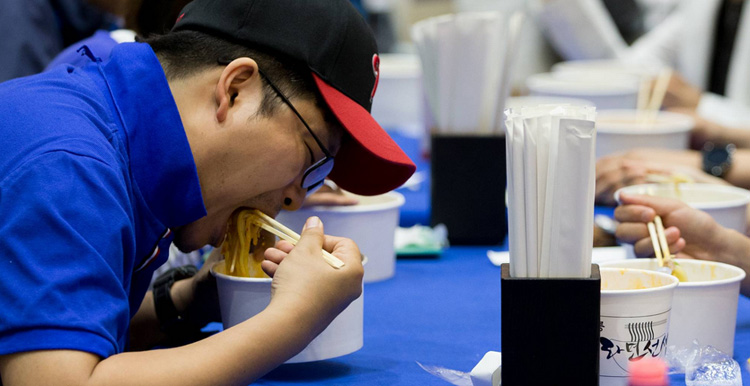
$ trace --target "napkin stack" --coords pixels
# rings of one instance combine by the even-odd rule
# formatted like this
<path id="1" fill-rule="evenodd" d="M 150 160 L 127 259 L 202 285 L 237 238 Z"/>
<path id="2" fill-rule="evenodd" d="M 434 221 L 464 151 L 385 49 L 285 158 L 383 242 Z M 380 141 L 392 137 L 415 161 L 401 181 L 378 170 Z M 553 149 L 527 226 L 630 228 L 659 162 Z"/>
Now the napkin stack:
<path id="1" fill-rule="evenodd" d="M 502 134 L 502 126 L 504 101 L 510 92 L 510 73 L 524 16 L 520 11 L 515 13 L 489 12 L 468 12 L 438 16 L 420 21 L 412 26 L 411 35 L 421 61 L 424 86 L 436 134 Z"/>
<path id="2" fill-rule="evenodd" d="M 506 142 L 508 211 L 509 221 L 510 273 L 512 277 L 535 277 L 544 278 L 555 277 L 584 278 L 590 276 L 592 246 L 595 172 L 595 108 L 588 106 L 560 105 L 542 105 L 506 110 Z"/>

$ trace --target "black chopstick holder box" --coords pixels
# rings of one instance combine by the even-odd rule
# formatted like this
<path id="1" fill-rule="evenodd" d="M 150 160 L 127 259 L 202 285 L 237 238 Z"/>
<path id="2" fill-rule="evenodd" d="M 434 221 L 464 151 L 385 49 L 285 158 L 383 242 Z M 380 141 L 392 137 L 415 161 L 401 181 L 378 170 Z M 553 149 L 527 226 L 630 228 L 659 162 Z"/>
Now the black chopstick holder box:
<path id="1" fill-rule="evenodd" d="M 430 143 L 431 171 L 431 226 L 444 223 L 448 231 L 448 240 L 451 245 L 496 245 L 504 242 L 507 232 L 507 222 L 505 202 L 506 182 L 506 154 L 505 137 L 497 135 L 445 134 L 432 134 Z"/>
<path id="2" fill-rule="evenodd" d="M 510 278 L 509 263 L 501 264 L 501 338 L 502 366 L 501 377 L 503 386 L 538 386 L 561 385 L 594 386 L 599 385 L 600 289 L 601 282 L 598 264 L 592 264 L 590 278 Z"/>

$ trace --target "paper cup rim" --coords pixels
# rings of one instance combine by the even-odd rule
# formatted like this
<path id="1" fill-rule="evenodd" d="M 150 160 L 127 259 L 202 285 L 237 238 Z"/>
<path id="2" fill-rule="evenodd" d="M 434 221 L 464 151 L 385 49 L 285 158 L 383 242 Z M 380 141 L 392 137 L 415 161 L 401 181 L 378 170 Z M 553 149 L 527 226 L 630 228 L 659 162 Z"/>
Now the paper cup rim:
<path id="1" fill-rule="evenodd" d="M 676 112 L 668 111 L 657 111 L 657 117 L 670 117 L 674 118 L 674 122 L 657 122 L 648 127 L 648 131 L 639 131 L 633 130 L 633 125 L 640 126 L 646 125 L 643 123 L 602 123 L 599 121 L 601 117 L 636 117 L 638 109 L 603 109 L 597 111 L 596 122 L 596 126 L 597 134 L 621 134 L 637 136 L 647 136 L 690 132 L 695 124 L 695 120 L 688 115 Z"/>
<path id="2" fill-rule="evenodd" d="M 220 264 L 224 264 L 227 260 L 221 260 L 216 262 L 211 266 L 210 270 L 211 274 L 218 278 L 226 280 L 238 282 L 255 283 L 270 283 L 272 280 L 272 278 L 259 278 L 241 277 L 230 275 L 216 271 L 217 266 Z"/>
<path id="3" fill-rule="evenodd" d="M 595 95 L 599 96 L 612 95 L 628 95 L 637 93 L 638 89 L 636 84 L 625 79 L 613 81 L 605 86 L 597 82 L 582 82 L 579 80 L 566 79 L 557 77 L 551 72 L 534 74 L 529 76 L 526 81 L 526 86 L 533 91 L 539 91 L 549 93 L 564 93 L 572 96 Z"/>
<path id="4" fill-rule="evenodd" d="M 214 277 L 236 282 L 249 283 L 269 283 L 274 279 L 270 278 L 259 278 L 241 277 L 230 275 L 215 271 L 216 267 L 220 264 L 223 264 L 227 261 L 223 259 L 216 262 L 210 267 L 210 272 Z M 369 259 L 366 255 L 362 255 L 362 264 L 363 266 L 367 265 Z"/>
<path id="5" fill-rule="evenodd" d="M 580 72 L 585 71 L 602 72 L 620 74 L 624 73 L 644 77 L 653 77 L 658 76 L 659 66 L 650 65 L 646 65 L 639 63 L 626 62 L 618 59 L 585 59 L 583 60 L 569 60 L 558 62 L 551 66 L 551 72 Z"/>
<path id="6" fill-rule="evenodd" d="M 400 193 L 393 191 L 382 194 L 393 199 L 385 202 L 368 204 L 360 204 L 344 206 L 330 206 L 320 205 L 303 208 L 298 210 L 299 213 L 310 212 L 350 213 L 366 213 L 398 208 L 404 205 L 405 201 L 405 197 Z"/>
<path id="7" fill-rule="evenodd" d="M 734 186 L 700 183 L 680 183 L 680 188 L 703 190 L 719 190 L 736 194 L 741 197 L 735 199 L 716 203 L 708 202 L 696 203 L 684 202 L 694 208 L 703 210 L 708 209 L 714 209 L 735 207 L 750 204 L 750 190 L 748 190 Z M 651 184 L 641 184 L 628 186 L 617 189 L 614 194 L 614 198 L 618 204 L 622 204 L 619 197 L 621 192 L 645 195 L 645 193 L 634 192 L 637 188 L 644 189 L 651 187 L 659 187 L 664 184 L 649 183 Z"/>
<path id="8" fill-rule="evenodd" d="M 683 282 L 679 282 L 677 287 L 686 288 L 695 288 L 711 286 L 717 286 L 742 281 L 746 276 L 746 272 L 742 269 L 733 265 L 721 262 L 706 260 L 675 258 L 676 263 L 697 264 L 701 263 L 720 266 L 738 274 L 739 275 L 729 278 L 714 280 L 691 281 Z M 617 267 L 616 264 L 634 260 L 645 260 L 652 261 L 656 258 L 638 258 L 634 259 L 626 259 L 604 262 L 599 267 L 606 268 L 642 269 L 641 268 Z"/>
<path id="9" fill-rule="evenodd" d="M 599 289 L 602 295 L 606 294 L 607 295 L 619 296 L 635 294 L 645 294 L 671 290 L 677 287 L 679 280 L 672 275 L 644 269 L 628 268 L 600 267 L 600 272 L 615 271 L 620 271 L 624 270 L 629 271 L 644 272 L 650 275 L 652 274 L 658 276 L 669 279 L 670 283 L 656 287 L 638 289 L 616 290 L 611 290 Z"/>

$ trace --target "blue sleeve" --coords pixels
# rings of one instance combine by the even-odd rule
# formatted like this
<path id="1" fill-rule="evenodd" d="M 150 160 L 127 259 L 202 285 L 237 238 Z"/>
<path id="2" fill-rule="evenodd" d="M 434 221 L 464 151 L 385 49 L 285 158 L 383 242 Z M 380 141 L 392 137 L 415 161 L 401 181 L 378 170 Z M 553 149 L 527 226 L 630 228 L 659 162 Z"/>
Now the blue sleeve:
<path id="1" fill-rule="evenodd" d="M 129 317 L 128 294 L 133 252 L 132 215 L 127 204 L 128 189 L 121 171 L 97 159 L 62 151 L 52 151 L 33 158 L 9 174 L 0 184 L 0 295 L 0 354 L 46 349 L 69 349 L 90 352 L 104 357 L 123 351 L 127 340 Z"/>

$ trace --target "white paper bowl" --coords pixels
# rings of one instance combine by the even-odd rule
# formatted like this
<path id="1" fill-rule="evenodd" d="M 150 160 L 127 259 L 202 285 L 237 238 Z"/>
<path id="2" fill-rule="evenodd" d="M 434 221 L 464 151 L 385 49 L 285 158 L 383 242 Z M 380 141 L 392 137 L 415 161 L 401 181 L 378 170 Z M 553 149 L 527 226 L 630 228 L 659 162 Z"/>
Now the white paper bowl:
<path id="1" fill-rule="evenodd" d="M 740 268 L 719 262 L 685 259 L 676 259 L 676 261 L 685 272 L 688 281 L 679 283 L 674 293 L 672 304 L 668 343 L 680 347 L 690 347 L 695 338 L 702 345 L 711 345 L 732 356 L 733 354 L 737 306 L 741 281 L 745 278 L 745 272 Z M 657 260 L 640 258 L 600 263 L 600 267 L 635 268 L 655 271 L 658 266 Z"/>
<path id="2" fill-rule="evenodd" d="M 605 109 L 635 109 L 637 105 L 637 96 L 639 88 L 637 77 L 624 75 L 613 77 L 581 76 L 569 74 L 542 73 L 529 76 L 525 82 L 531 96 L 548 96 L 583 99 L 591 101 L 598 110 Z"/>
<path id="3" fill-rule="evenodd" d="M 381 126 L 389 130 L 393 129 L 415 133 L 418 131 L 423 132 L 425 115 L 424 108 L 425 103 L 422 85 L 422 73 L 419 58 L 416 54 L 381 54 L 380 59 L 380 75 L 376 93 L 372 103 L 372 115 Z"/>
<path id="4" fill-rule="evenodd" d="M 551 71 L 555 73 L 592 74 L 597 74 L 614 75 L 618 76 L 623 74 L 637 76 L 643 79 L 654 78 L 659 75 L 660 67 L 656 66 L 638 63 L 628 63 L 618 60 L 604 59 L 602 60 L 583 60 L 565 61 L 557 63 L 552 66 Z"/>
<path id="5" fill-rule="evenodd" d="M 666 348 L 663 344 L 667 340 L 673 294 L 678 282 L 674 276 L 647 270 L 600 267 L 602 285 L 600 305 L 600 386 L 626 385 L 628 373 L 627 368 L 630 356 L 639 356 L 644 353 L 649 356 L 663 358 L 666 354 Z"/>
<path id="6" fill-rule="evenodd" d="M 618 110 L 597 110 L 596 123 L 597 136 L 596 141 L 596 158 L 618 152 L 643 147 L 682 150 L 689 148 L 690 133 L 694 126 L 694 120 L 688 115 L 673 112 L 661 111 L 657 113 L 654 120 L 638 119 L 638 111 L 633 109 L 622 109 Z"/>
<path id="7" fill-rule="evenodd" d="M 629 194 L 642 194 L 679 199 L 694 208 L 707 212 L 716 222 L 725 227 L 745 234 L 747 229 L 747 208 L 750 201 L 750 191 L 738 187 L 723 185 L 692 183 L 683 183 L 678 185 L 680 196 L 676 193 L 674 184 L 645 184 L 628 186 L 617 190 L 614 195 L 615 199 L 619 203 L 619 197 L 622 192 Z"/>
<path id="8" fill-rule="evenodd" d="M 376 196 L 357 196 L 359 204 L 351 206 L 316 206 L 302 209 L 292 212 L 282 211 L 276 219 L 299 233 L 310 216 L 317 216 L 323 221 L 325 234 L 349 238 L 355 241 L 363 254 L 369 259 L 364 275 L 364 282 L 373 282 L 387 279 L 395 275 L 395 247 L 394 242 L 396 229 L 399 223 L 399 211 L 404 202 L 404 196 L 394 191 L 385 194 Z"/>
<path id="9" fill-rule="evenodd" d="M 223 259 L 211 268 L 211 273 L 216 277 L 219 296 L 220 307 L 224 329 L 227 329 L 256 315 L 269 305 L 271 297 L 271 278 L 244 278 L 226 275 Z M 326 329 L 322 332 L 304 349 L 285 363 L 296 363 L 318 361 L 342 356 L 359 350 L 363 345 L 363 294 L 356 299 L 333 320 Z"/>

